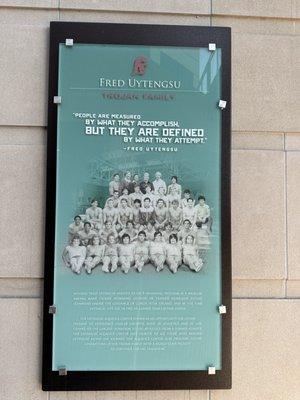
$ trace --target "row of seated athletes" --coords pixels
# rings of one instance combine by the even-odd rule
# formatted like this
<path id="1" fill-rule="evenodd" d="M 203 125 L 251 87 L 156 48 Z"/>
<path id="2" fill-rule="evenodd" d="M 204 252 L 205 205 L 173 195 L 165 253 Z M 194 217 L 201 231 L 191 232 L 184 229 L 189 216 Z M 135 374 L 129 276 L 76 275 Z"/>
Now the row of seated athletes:
<path id="1" fill-rule="evenodd" d="M 168 243 L 164 242 L 162 232 L 158 231 L 155 232 L 153 241 L 147 240 L 145 231 L 140 231 L 135 242 L 131 241 L 130 234 L 123 234 L 118 244 L 114 235 L 110 234 L 107 239 L 107 243 L 102 243 L 101 238 L 97 235 L 92 238 L 86 247 L 80 244 L 80 239 L 76 234 L 73 238 L 71 244 L 65 247 L 62 257 L 66 266 L 70 268 L 74 273 L 80 274 L 84 268 L 87 274 L 91 274 L 93 269 L 101 265 L 102 272 L 115 272 L 120 267 L 123 272 L 127 274 L 132 269 L 141 272 L 146 264 L 152 264 L 158 272 L 162 271 L 166 263 L 171 272 L 176 273 L 179 267 L 183 264 L 187 266 L 192 271 L 199 272 L 203 266 L 203 262 L 199 252 L 199 248 L 196 244 L 194 235 L 188 234 L 180 244 L 177 234 L 170 234 Z"/>
<path id="2" fill-rule="evenodd" d="M 164 229 L 157 229 L 151 220 L 144 226 L 141 224 L 137 230 L 132 220 L 127 221 L 125 228 L 120 231 L 117 231 L 110 221 L 106 221 L 103 229 L 99 230 L 94 229 L 89 221 L 83 222 L 83 228 L 74 234 L 74 231 L 69 232 L 69 243 L 72 243 L 74 236 L 78 237 L 82 246 L 87 246 L 95 235 L 99 237 L 103 243 L 108 243 L 108 236 L 114 236 L 116 243 L 120 242 L 121 238 L 125 234 L 129 235 L 131 242 L 135 242 L 137 239 L 140 231 L 144 231 L 146 236 L 146 240 L 150 242 L 154 241 L 155 233 L 159 230 L 162 234 L 162 241 L 168 244 L 170 235 L 176 234 L 179 242 L 183 243 L 187 235 L 190 234 L 194 236 L 196 244 L 198 245 L 201 250 L 209 249 L 210 239 L 204 224 L 201 228 L 191 226 L 191 222 L 187 219 L 183 221 L 182 227 L 178 230 L 175 230 L 170 222 L 168 222 L 164 225 Z"/>
<path id="3" fill-rule="evenodd" d="M 163 187 L 159 187 L 157 191 L 153 191 L 151 186 L 146 186 L 142 192 L 139 185 L 134 187 L 134 191 L 130 192 L 126 187 L 121 190 L 114 190 L 107 200 L 112 199 L 115 207 L 119 207 L 122 199 L 125 198 L 129 205 L 133 206 L 134 200 L 139 199 L 142 203 L 146 197 L 150 198 L 151 205 L 155 206 L 158 199 L 163 199 L 167 207 L 169 207 L 173 200 L 178 200 L 180 207 L 187 207 L 187 202 L 192 196 L 191 191 L 188 189 L 184 190 L 183 195 L 179 192 L 174 189 L 169 193 L 167 195 Z M 194 206 L 195 201 L 193 201 Z"/>
<path id="4" fill-rule="evenodd" d="M 107 222 L 110 222 L 112 227 L 118 232 L 120 232 L 127 228 L 127 223 L 132 220 L 133 226 L 136 230 L 145 229 L 150 222 L 156 230 L 164 230 L 166 226 L 169 222 L 176 233 L 181 229 L 185 220 L 189 220 L 193 229 L 199 228 L 204 229 L 211 234 L 212 220 L 209 207 L 205 202 L 205 196 L 199 196 L 199 203 L 195 207 L 192 198 L 189 199 L 186 207 L 180 209 L 178 200 L 173 200 L 170 207 L 168 209 L 163 199 L 158 199 L 155 207 L 152 206 L 149 198 L 144 198 L 144 205 L 142 208 L 140 199 L 135 199 L 133 203 L 133 207 L 128 206 L 127 199 L 122 199 L 119 207 L 114 207 L 111 199 L 108 200 L 103 210 L 99 207 L 96 199 L 92 200 L 91 205 L 83 216 L 77 215 L 74 218 L 74 222 L 69 225 L 69 232 L 70 238 L 81 231 L 83 235 L 85 230 L 89 231 L 88 224 L 84 225 L 84 222 L 90 222 L 91 228 L 99 233 L 104 229 L 108 230 Z"/>

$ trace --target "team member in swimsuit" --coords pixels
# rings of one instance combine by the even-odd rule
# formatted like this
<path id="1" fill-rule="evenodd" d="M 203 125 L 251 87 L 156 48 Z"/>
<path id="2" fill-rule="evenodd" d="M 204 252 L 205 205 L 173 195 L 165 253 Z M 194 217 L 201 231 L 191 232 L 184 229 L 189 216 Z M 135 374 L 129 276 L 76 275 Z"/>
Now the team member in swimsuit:
<path id="1" fill-rule="evenodd" d="M 108 236 L 113 235 L 117 241 L 118 235 L 118 234 L 115 228 L 112 224 L 110 220 L 107 220 L 105 223 L 104 227 L 102 231 L 100 231 L 100 237 L 103 242 L 103 243 L 107 243 Z"/>
<path id="2" fill-rule="evenodd" d="M 80 245 L 80 239 L 78 236 L 74 236 L 71 245 L 66 246 L 66 248 L 64 249 L 62 257 L 64 262 L 66 266 L 71 268 L 74 273 L 80 274 L 81 272 L 82 267 L 86 257 L 86 249 L 85 247 Z"/>
<path id="3" fill-rule="evenodd" d="M 146 186 L 145 189 L 146 193 L 143 195 L 142 199 L 143 203 L 145 199 L 148 198 L 150 199 L 150 203 L 153 208 L 156 202 L 156 196 L 153 192 L 150 185 Z"/>
<path id="4" fill-rule="evenodd" d="M 154 206 L 157 207 L 157 204 L 158 200 L 162 199 L 164 202 L 166 207 L 168 208 L 168 204 L 169 202 L 168 197 L 169 196 L 165 195 L 164 189 L 162 186 L 158 188 L 158 194 L 155 195 Z"/>
<path id="5" fill-rule="evenodd" d="M 186 220 L 186 219 L 190 221 L 191 222 L 191 226 L 193 229 L 196 225 L 197 214 L 196 210 L 194 206 L 194 200 L 191 198 L 190 197 L 187 201 L 187 206 L 182 208 L 183 212 L 183 219 Z"/>
<path id="6" fill-rule="evenodd" d="M 150 260 L 155 267 L 157 272 L 161 271 L 164 267 L 164 265 L 166 258 L 166 249 L 165 245 L 162 240 L 162 235 L 160 231 L 156 231 L 154 235 L 154 241 L 150 243 L 149 250 L 150 256 Z"/>
<path id="7" fill-rule="evenodd" d="M 141 191 L 139 185 L 136 185 L 134 188 L 134 192 L 129 195 L 129 203 L 132 208 L 136 199 L 140 200 L 142 203 L 143 196 L 144 196 Z"/>
<path id="8" fill-rule="evenodd" d="M 187 207 L 188 203 L 188 201 L 191 197 L 191 191 L 189 189 L 185 189 L 183 193 L 183 197 L 184 196 L 182 200 L 181 199 L 181 204 L 182 208 L 183 208 Z M 195 205 L 195 200 L 193 200 L 193 205 Z"/>
<path id="9" fill-rule="evenodd" d="M 131 243 L 129 234 L 124 233 L 121 239 L 121 244 L 118 245 L 118 249 L 119 261 L 121 268 L 121 269 L 124 273 L 128 273 L 130 269 L 134 262 L 134 245 Z"/>
<path id="10" fill-rule="evenodd" d="M 140 213 L 140 217 L 141 225 L 146 226 L 149 221 L 151 221 L 153 224 L 155 220 L 154 209 L 151 205 L 151 201 L 150 198 L 146 197 L 144 200 L 144 206 L 141 208 Z"/>
<path id="11" fill-rule="evenodd" d="M 185 242 L 182 247 L 183 251 L 183 262 L 192 270 L 196 272 L 200 271 L 203 265 L 203 262 L 199 255 L 199 253 L 198 249 L 195 245 L 195 239 L 193 235 L 190 234 L 185 238 Z"/>
<path id="12" fill-rule="evenodd" d="M 132 210 L 129 206 L 128 208 L 128 203 L 126 199 L 124 197 L 121 201 L 120 207 L 118 208 L 118 212 L 117 227 L 116 227 L 118 231 L 122 230 L 126 228 L 126 223 L 130 220 L 132 220 Z"/>
<path id="13" fill-rule="evenodd" d="M 167 217 L 168 217 L 166 205 L 162 199 L 160 199 L 157 201 L 157 205 L 155 209 L 155 227 L 157 230 L 164 229 L 165 225 L 167 222 Z"/>
<path id="14" fill-rule="evenodd" d="M 170 235 L 176 233 L 173 230 L 172 224 L 169 222 L 167 222 L 165 226 L 165 230 L 162 233 L 163 239 L 165 243 L 169 243 L 169 239 Z"/>
<path id="15" fill-rule="evenodd" d="M 78 215 L 77 214 L 74 218 L 74 222 L 69 225 L 69 231 L 68 229 L 69 237 L 69 241 L 71 242 L 74 236 L 79 234 L 77 233 L 84 228 L 84 223 L 83 225 L 82 218 Z"/>
<path id="16" fill-rule="evenodd" d="M 133 221 L 135 229 L 139 230 L 141 222 L 141 201 L 138 199 L 137 198 L 134 202 L 132 209 L 132 213 Z"/>
<path id="17" fill-rule="evenodd" d="M 178 242 L 178 238 L 176 234 L 171 234 L 169 238 L 169 244 L 166 245 L 166 262 L 169 267 L 170 270 L 174 273 L 176 273 L 178 269 L 182 262 L 182 250 L 181 246 Z"/>
<path id="18" fill-rule="evenodd" d="M 117 270 L 118 264 L 117 266 L 118 260 L 118 250 L 116 242 L 114 235 L 110 234 L 107 238 L 107 243 L 105 246 L 104 252 L 103 261 L 102 271 L 107 273 L 108 272 L 114 272 Z M 109 271 L 109 266 L 111 266 L 111 268 Z"/>
<path id="19" fill-rule="evenodd" d="M 146 234 L 146 240 L 150 242 L 154 240 L 154 235 L 156 231 L 155 230 L 154 225 L 152 221 L 148 221 L 148 222 L 144 230 Z"/>
<path id="20" fill-rule="evenodd" d="M 103 224 L 102 208 L 98 207 L 98 201 L 95 199 L 94 198 L 91 202 L 91 207 L 89 207 L 86 211 L 86 220 L 90 222 L 94 228 L 98 230 L 102 228 Z"/>
<path id="21" fill-rule="evenodd" d="M 113 202 L 113 198 L 109 198 L 106 203 L 106 205 L 103 210 L 103 220 L 104 224 L 108 221 L 109 221 L 113 224 L 111 225 L 116 225 L 118 216 L 118 209 L 115 208 Z"/>
<path id="22" fill-rule="evenodd" d="M 134 228 L 133 221 L 129 220 L 126 224 L 126 228 L 122 230 L 119 234 L 119 237 L 122 238 L 124 234 L 125 234 L 129 235 L 131 243 L 137 239 L 138 231 Z"/>
<path id="23" fill-rule="evenodd" d="M 92 244 L 87 245 L 87 257 L 84 263 L 85 265 L 85 269 L 87 274 L 91 274 L 92 270 L 101 262 L 103 261 L 105 246 L 100 244 L 100 237 L 98 236 L 94 236 L 92 240 Z"/>
<path id="24" fill-rule="evenodd" d="M 180 230 L 178 234 L 178 237 L 182 244 L 183 243 L 184 243 L 187 236 L 189 235 L 193 235 L 195 234 L 194 229 L 192 229 L 190 220 L 187 219 L 183 221 L 183 226 Z"/>
<path id="25" fill-rule="evenodd" d="M 182 222 L 182 210 L 183 209 L 179 208 L 179 201 L 176 199 L 175 198 L 172 202 L 170 207 L 168 211 L 168 218 L 169 222 L 172 224 L 174 230 L 177 231 L 179 230 Z"/>
<path id="26" fill-rule="evenodd" d="M 87 221 L 87 222 L 84 223 L 84 228 L 78 232 L 78 235 L 81 241 L 81 244 L 85 246 L 86 246 L 90 243 L 89 242 L 97 233 L 96 231 L 92 229 L 91 223 Z"/>
<path id="27" fill-rule="evenodd" d="M 138 272 L 141 272 L 145 264 L 149 262 L 149 244 L 146 240 L 146 234 L 144 231 L 140 231 L 138 235 L 138 238 L 134 248 L 134 262 L 135 260 L 134 268 L 136 268 Z"/>

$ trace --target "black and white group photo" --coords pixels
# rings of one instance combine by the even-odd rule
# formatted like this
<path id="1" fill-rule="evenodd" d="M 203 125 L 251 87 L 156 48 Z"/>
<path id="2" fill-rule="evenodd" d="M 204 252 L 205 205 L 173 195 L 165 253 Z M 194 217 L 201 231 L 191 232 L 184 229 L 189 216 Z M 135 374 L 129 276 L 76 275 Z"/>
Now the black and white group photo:
<path id="1" fill-rule="evenodd" d="M 210 238 L 212 231 L 212 221 L 211 210 L 206 201 L 205 195 L 198 195 L 195 199 L 193 191 L 188 188 L 183 187 L 179 177 L 174 175 L 167 182 L 158 170 L 152 178 L 148 172 L 144 172 L 142 181 L 138 174 L 127 171 L 123 173 L 115 173 L 109 183 L 104 208 L 100 207 L 97 198 L 92 199 L 90 205 L 83 214 L 75 215 L 68 228 L 68 243 L 65 247 L 62 255 L 65 265 L 71 269 L 74 273 L 79 274 L 83 271 L 90 275 L 95 268 L 100 268 L 104 273 L 114 272 L 120 268 L 126 275 L 130 270 L 142 272 L 143 268 L 153 268 L 158 272 L 167 267 L 174 275 L 181 266 L 185 265 L 190 271 L 199 272 L 205 263 L 205 256 L 210 246 Z"/>

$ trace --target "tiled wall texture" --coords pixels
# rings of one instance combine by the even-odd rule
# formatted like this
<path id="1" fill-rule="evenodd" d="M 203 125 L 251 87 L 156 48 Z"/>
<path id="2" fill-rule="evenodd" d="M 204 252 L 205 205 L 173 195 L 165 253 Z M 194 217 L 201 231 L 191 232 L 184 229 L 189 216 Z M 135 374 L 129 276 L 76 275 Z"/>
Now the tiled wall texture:
<path id="1" fill-rule="evenodd" d="M 194 400 L 298 400 L 300 396 L 300 149 L 300 0 L 115 0 L 0 0 L 0 147 L 0 361 L 0 400 L 7 400 Z M 229 391 L 173 391 L 57 393 L 41 392 L 41 304 L 43 273 L 43 243 L 45 200 L 45 155 L 48 48 L 48 23 L 53 20 L 232 26 L 233 128 L 232 171 L 233 284 L 233 389 Z"/>

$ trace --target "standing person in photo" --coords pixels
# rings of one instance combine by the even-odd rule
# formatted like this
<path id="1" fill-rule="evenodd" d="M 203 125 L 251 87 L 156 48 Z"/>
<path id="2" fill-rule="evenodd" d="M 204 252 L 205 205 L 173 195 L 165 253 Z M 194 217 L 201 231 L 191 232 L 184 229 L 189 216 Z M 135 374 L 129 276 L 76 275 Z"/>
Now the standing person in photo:
<path id="1" fill-rule="evenodd" d="M 178 182 L 178 177 L 174 175 L 174 176 L 171 177 L 171 183 L 168 187 L 168 189 L 167 194 L 169 195 L 174 194 L 172 195 L 177 195 L 177 196 L 180 200 L 182 193 L 182 188 L 180 184 Z"/>
<path id="2" fill-rule="evenodd" d="M 163 189 L 163 193 L 166 194 L 167 192 L 167 187 L 165 182 L 162 178 L 162 175 L 159 171 L 155 173 L 155 180 L 153 181 L 154 193 L 155 194 L 157 195 L 159 192 L 159 188 L 162 187 Z"/>
<path id="3" fill-rule="evenodd" d="M 122 192 L 125 187 L 128 191 L 128 193 L 131 193 L 130 189 L 132 188 L 131 172 L 130 171 L 126 171 L 124 175 L 124 177 L 120 184 L 120 191 Z"/>
<path id="4" fill-rule="evenodd" d="M 143 180 L 140 184 L 140 188 L 142 193 L 145 194 L 146 194 L 146 188 L 148 185 L 150 186 L 152 191 L 154 191 L 154 187 L 152 183 L 150 181 L 150 176 L 148 172 L 145 172 L 144 175 Z"/>
<path id="5" fill-rule="evenodd" d="M 112 181 L 109 184 L 109 195 L 112 196 L 115 190 L 119 192 L 120 190 L 120 175 L 118 173 L 114 173 Z"/>

